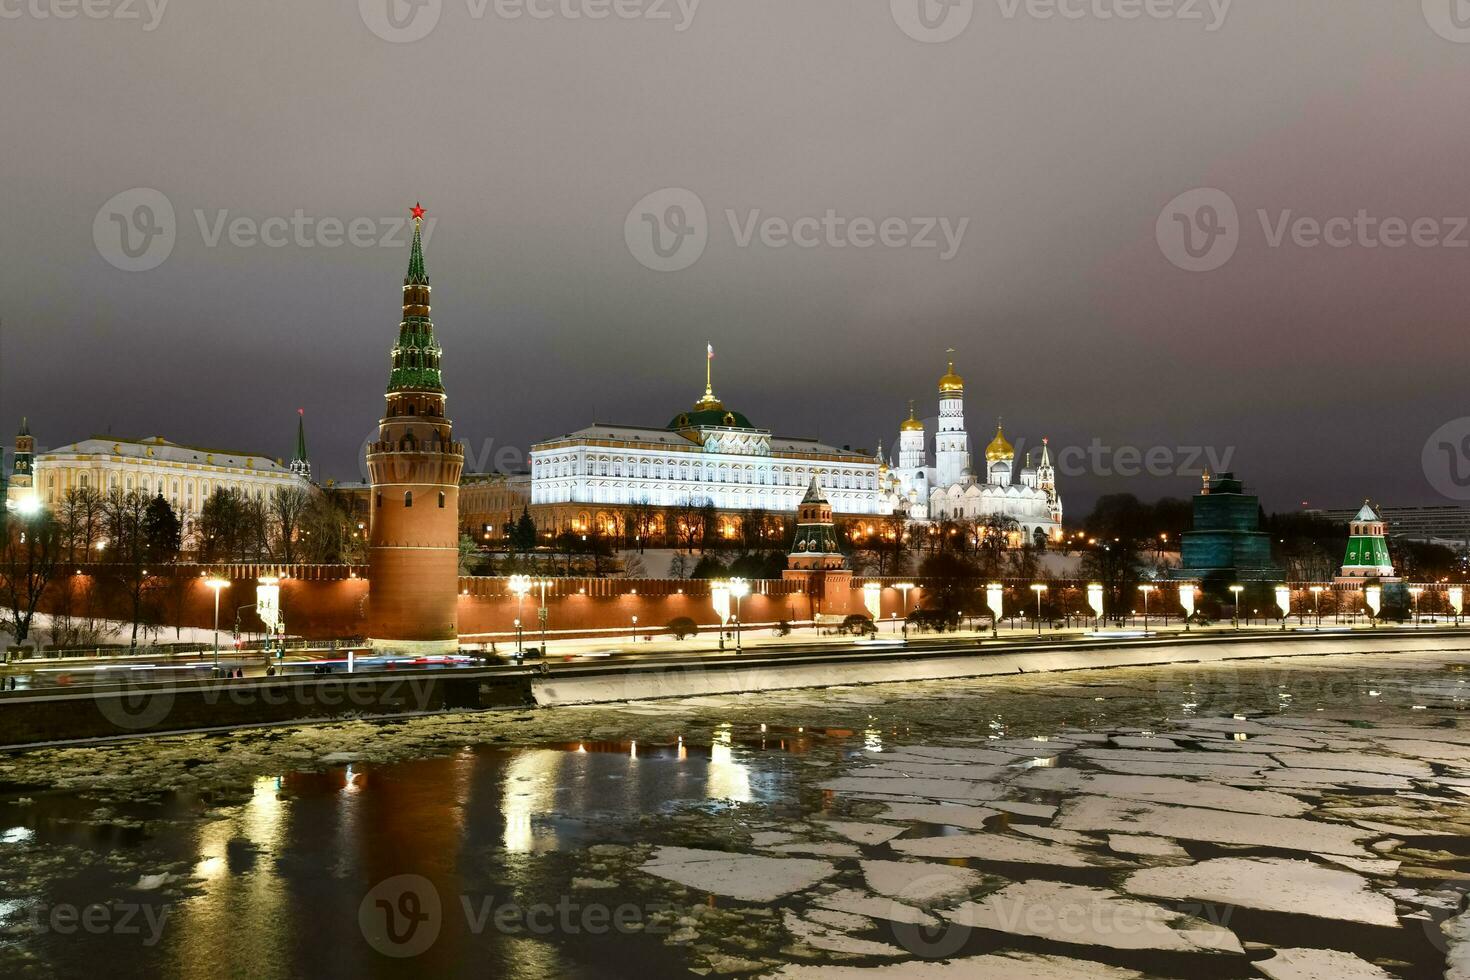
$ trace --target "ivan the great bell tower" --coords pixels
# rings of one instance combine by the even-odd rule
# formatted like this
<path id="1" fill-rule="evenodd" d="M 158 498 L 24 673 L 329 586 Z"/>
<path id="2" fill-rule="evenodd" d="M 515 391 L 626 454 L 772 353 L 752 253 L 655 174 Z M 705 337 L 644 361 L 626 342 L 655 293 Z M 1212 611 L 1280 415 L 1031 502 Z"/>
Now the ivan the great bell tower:
<path id="1" fill-rule="evenodd" d="M 430 284 L 425 268 L 420 228 L 425 209 L 413 207 L 414 230 L 408 272 L 403 285 L 403 312 L 378 437 L 368 448 L 367 459 L 372 488 L 369 540 L 369 635 L 375 648 L 390 653 L 418 654 L 457 651 L 458 550 L 458 492 L 463 463 L 463 445 L 453 441 L 440 369 L 441 351 L 430 317 Z"/>

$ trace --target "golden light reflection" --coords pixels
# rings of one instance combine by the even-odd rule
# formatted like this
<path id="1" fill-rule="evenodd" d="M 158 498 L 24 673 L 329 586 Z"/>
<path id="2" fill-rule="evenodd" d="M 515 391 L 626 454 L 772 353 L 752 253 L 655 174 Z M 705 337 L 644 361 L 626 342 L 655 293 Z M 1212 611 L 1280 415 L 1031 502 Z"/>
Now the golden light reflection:
<path id="1" fill-rule="evenodd" d="M 882 732 L 877 728 L 871 727 L 864 731 L 864 747 L 866 751 L 873 752 L 883 752 Z"/>
<path id="2" fill-rule="evenodd" d="M 528 853 L 535 850 L 533 818 L 538 815 L 553 812 L 556 808 L 556 789 L 560 767 L 567 757 L 566 753 L 550 749 L 522 751 L 516 754 L 507 767 L 503 782 L 503 799 L 501 808 L 505 823 L 503 848 L 510 853 Z M 557 843 L 554 830 L 545 844 L 547 849 L 554 849 Z M 586 753 L 585 745 L 578 745 L 578 752 Z"/>
<path id="3" fill-rule="evenodd" d="M 733 726 L 729 723 L 724 723 L 717 728 L 712 742 L 710 763 L 707 772 L 706 794 L 709 799 L 727 799 L 747 803 L 751 798 L 748 767 L 735 761 L 733 755 Z M 680 748 L 682 759 L 683 747 L 681 739 Z"/>

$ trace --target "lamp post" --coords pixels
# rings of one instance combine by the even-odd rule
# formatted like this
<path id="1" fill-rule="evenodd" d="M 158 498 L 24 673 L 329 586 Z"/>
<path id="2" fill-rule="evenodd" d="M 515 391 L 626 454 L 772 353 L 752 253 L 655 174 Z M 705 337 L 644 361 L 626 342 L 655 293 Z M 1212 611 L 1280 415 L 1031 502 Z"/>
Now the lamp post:
<path id="1" fill-rule="evenodd" d="M 1316 631 L 1320 631 L 1321 624 L 1320 605 L 1320 596 L 1324 590 L 1324 586 L 1318 585 L 1309 586 L 1309 591 L 1314 595 L 1314 618 L 1316 623 L 1315 627 Z"/>
<path id="2" fill-rule="evenodd" d="M 1464 605 L 1464 588 L 1460 586 L 1453 586 L 1448 589 L 1448 600 L 1451 608 L 1455 615 L 1455 625 L 1459 627 Z"/>
<path id="3" fill-rule="evenodd" d="M 1407 589 L 1413 599 L 1413 612 L 1415 628 L 1420 628 L 1419 605 L 1419 600 L 1421 595 L 1424 590 L 1421 586 L 1412 586 Z"/>
<path id="4" fill-rule="evenodd" d="M 523 630 L 522 623 L 523 601 L 531 586 L 528 576 L 518 574 L 510 577 L 508 587 L 517 596 L 517 616 L 515 620 L 515 625 L 517 632 L 517 641 L 516 650 L 518 659 L 523 657 Z"/>
<path id="5" fill-rule="evenodd" d="M 881 604 L 882 584 L 875 582 L 866 582 L 863 587 L 865 606 L 872 617 L 876 632 L 877 628 L 881 623 Z"/>
<path id="6" fill-rule="evenodd" d="M 1195 596 L 1196 586 L 1190 583 L 1179 585 L 1179 592 L 1180 604 L 1185 614 L 1184 619 L 1186 633 L 1190 631 L 1191 623 L 1195 608 Z"/>
<path id="7" fill-rule="evenodd" d="M 1148 630 L 1148 602 L 1150 593 L 1157 587 L 1150 584 L 1141 584 L 1137 587 L 1143 595 L 1143 630 L 1146 636 Z"/>
<path id="8" fill-rule="evenodd" d="M 1240 597 L 1245 587 L 1237 584 L 1229 586 L 1229 591 L 1233 594 L 1234 600 L 1234 627 L 1237 632 L 1241 629 L 1240 617 Z"/>
<path id="9" fill-rule="evenodd" d="M 903 612 L 905 621 L 904 628 L 905 635 L 907 628 L 907 608 L 909 591 L 916 587 L 912 582 L 902 582 L 896 583 L 893 587 L 901 592 L 903 597 Z"/>
<path id="10" fill-rule="evenodd" d="M 214 591 L 214 636 L 213 640 L 214 652 L 214 669 L 217 677 L 220 665 L 219 660 L 219 624 L 220 594 L 221 590 L 229 586 L 229 581 L 215 576 L 205 580 L 206 586 Z"/>
<path id="11" fill-rule="evenodd" d="M 1364 599 L 1370 613 L 1370 626 L 1376 629 L 1378 615 L 1381 610 L 1382 590 L 1380 585 L 1369 585 L 1364 588 Z"/>
<path id="12" fill-rule="evenodd" d="M 1046 584 L 1033 584 L 1029 587 L 1036 595 L 1037 606 L 1036 625 L 1038 637 L 1042 636 L 1041 617 L 1042 594 L 1048 590 Z"/>
<path id="13" fill-rule="evenodd" d="M 711 599 L 715 610 L 720 619 L 718 633 L 718 648 L 722 653 L 725 648 L 725 629 L 730 617 L 729 604 L 730 592 L 728 583 L 721 581 L 716 581 L 711 584 Z"/>
<path id="14" fill-rule="evenodd" d="M 538 612 L 538 619 L 542 642 L 541 651 L 543 659 L 547 653 L 547 627 L 549 616 L 546 600 L 546 591 L 550 581 L 543 577 L 538 580 L 540 591 L 540 606 Z"/>
<path id="15" fill-rule="evenodd" d="M 743 653 L 741 634 L 741 628 L 742 622 L 740 608 L 740 600 L 749 593 L 749 582 L 743 578 L 734 578 L 729 583 L 729 595 L 735 599 L 735 611 L 737 654 Z"/>
<path id="16" fill-rule="evenodd" d="M 632 641 L 635 645 L 637 641 L 637 632 L 638 616 L 634 614 L 631 618 L 632 626 Z"/>

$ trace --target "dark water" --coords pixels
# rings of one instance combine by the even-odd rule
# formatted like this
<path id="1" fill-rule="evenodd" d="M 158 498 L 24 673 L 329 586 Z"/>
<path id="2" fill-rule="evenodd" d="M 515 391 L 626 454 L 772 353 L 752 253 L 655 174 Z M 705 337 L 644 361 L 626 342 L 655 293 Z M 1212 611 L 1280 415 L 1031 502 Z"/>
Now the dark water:
<path id="1" fill-rule="evenodd" d="M 446 974 L 484 976 L 686 976 L 681 951 L 664 946 L 663 935 L 611 934 L 600 909 L 622 906 L 629 921 L 649 914 L 618 891 L 589 892 L 566 906 L 573 862 L 556 856 L 592 843 L 638 842 L 638 818 L 687 805 L 710 809 L 780 798 L 789 780 L 779 759 L 782 740 L 773 737 L 764 746 L 582 742 L 521 749 L 468 748 L 446 757 L 259 778 L 248 799 L 218 810 L 219 800 L 169 794 L 159 806 L 119 805 L 100 816 L 93 802 L 68 793 L 37 795 L 30 804 L 0 803 L 0 835 L 27 847 L 36 862 L 69 862 L 68 845 L 86 849 L 96 862 L 49 878 L 41 894 L 5 896 L 0 903 L 13 944 L 18 923 L 26 922 L 26 946 L 63 976 L 156 977 L 404 977 Z M 430 892 L 439 899 L 438 932 L 431 948 L 409 961 L 381 955 L 363 933 L 384 924 L 385 910 L 363 900 L 375 886 L 403 875 L 419 876 L 419 909 Z M 150 891 L 131 887 L 158 868 L 170 868 L 181 880 Z M 108 903 L 93 925 L 67 919 L 68 908 Z M 188 885 L 194 882 L 175 900 L 167 888 Z M 386 909 L 402 910 L 397 894 Z"/>

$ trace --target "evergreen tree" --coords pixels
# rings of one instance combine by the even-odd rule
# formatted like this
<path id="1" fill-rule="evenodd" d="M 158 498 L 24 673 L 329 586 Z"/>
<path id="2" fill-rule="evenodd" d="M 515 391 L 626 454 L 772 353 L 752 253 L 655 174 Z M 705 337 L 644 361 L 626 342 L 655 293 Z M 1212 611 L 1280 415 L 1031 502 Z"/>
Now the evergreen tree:
<path id="1" fill-rule="evenodd" d="M 156 565 L 172 563 L 177 560 L 181 546 L 181 523 L 168 502 L 161 492 L 148 503 L 143 520 L 143 533 L 145 553 L 149 562 Z"/>

